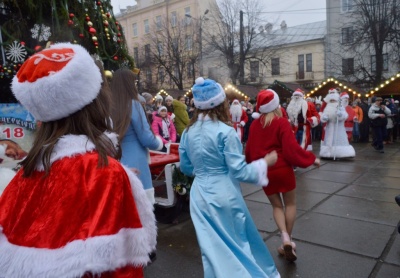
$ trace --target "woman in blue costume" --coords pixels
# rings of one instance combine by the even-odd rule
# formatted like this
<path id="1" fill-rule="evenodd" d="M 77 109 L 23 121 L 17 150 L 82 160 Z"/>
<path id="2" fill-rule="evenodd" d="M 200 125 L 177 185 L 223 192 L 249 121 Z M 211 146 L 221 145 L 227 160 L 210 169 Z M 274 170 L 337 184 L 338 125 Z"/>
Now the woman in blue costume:
<path id="1" fill-rule="evenodd" d="M 122 152 L 121 163 L 131 168 L 135 168 L 146 192 L 151 202 L 154 204 L 154 192 L 148 160 L 148 149 L 155 150 L 160 150 L 164 147 L 161 138 L 155 136 L 151 130 L 144 110 L 138 99 L 138 94 L 135 83 L 135 75 L 130 69 L 118 69 L 114 74 L 111 82 L 112 98 L 113 105 L 111 117 L 113 122 L 115 132 L 119 135 Z"/>
<path id="2" fill-rule="evenodd" d="M 229 109 L 224 90 L 219 84 L 212 80 L 199 77 L 192 89 L 196 109 L 189 125 L 182 135 L 179 151 L 180 155 L 180 167 L 183 173 L 196 176 L 190 192 L 190 214 L 195 227 L 198 241 L 201 249 L 204 272 L 204 277 L 209 278 L 215 277 L 224 278 L 280 277 L 273 260 L 252 219 L 241 193 L 239 182 L 247 182 L 256 184 L 260 186 L 268 183 L 267 176 L 267 165 L 273 165 L 277 160 L 276 152 L 268 154 L 264 157 L 247 165 L 242 152 L 242 145 L 235 131 L 229 124 L 230 120 Z"/>

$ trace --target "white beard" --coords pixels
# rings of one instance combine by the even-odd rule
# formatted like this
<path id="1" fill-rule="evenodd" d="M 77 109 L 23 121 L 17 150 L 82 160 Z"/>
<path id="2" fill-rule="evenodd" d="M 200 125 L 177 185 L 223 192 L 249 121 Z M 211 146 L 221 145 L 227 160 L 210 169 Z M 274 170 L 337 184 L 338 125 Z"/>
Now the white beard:
<path id="1" fill-rule="evenodd" d="M 297 119 L 300 112 L 302 108 L 302 105 L 304 100 L 301 98 L 295 99 L 297 98 L 292 98 L 292 99 L 287 107 L 287 110 L 286 110 L 289 117 L 289 120 L 293 123 L 297 122 Z"/>
<path id="2" fill-rule="evenodd" d="M 336 102 L 332 103 L 327 103 L 327 106 L 325 108 L 323 113 L 324 115 L 328 115 L 329 119 L 329 121 L 336 121 L 337 115 L 337 111 L 338 103 Z"/>
<path id="3" fill-rule="evenodd" d="M 239 103 L 238 105 L 232 104 L 230 108 L 230 112 L 232 119 L 233 122 L 240 122 L 241 120 L 242 115 L 242 111 L 243 111 L 241 106 Z"/>

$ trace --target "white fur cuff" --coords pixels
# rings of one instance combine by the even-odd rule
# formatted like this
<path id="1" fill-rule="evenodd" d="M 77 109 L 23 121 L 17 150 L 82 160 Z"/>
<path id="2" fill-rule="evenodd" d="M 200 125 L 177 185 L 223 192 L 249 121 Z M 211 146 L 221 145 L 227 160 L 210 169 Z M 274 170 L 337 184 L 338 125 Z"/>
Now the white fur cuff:
<path id="1" fill-rule="evenodd" d="M 261 186 L 265 186 L 264 187 L 268 185 L 269 181 L 267 177 L 267 171 L 268 167 L 264 158 L 262 158 L 251 162 L 251 165 L 255 165 L 253 166 L 257 169 L 258 175 L 258 180 L 257 185 Z"/>

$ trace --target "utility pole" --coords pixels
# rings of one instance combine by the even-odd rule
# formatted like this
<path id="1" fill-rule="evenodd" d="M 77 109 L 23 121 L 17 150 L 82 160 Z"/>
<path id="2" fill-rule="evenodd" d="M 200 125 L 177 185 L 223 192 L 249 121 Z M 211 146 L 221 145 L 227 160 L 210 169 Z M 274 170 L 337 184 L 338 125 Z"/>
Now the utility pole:
<path id="1" fill-rule="evenodd" d="M 244 84 L 244 57 L 244 36 L 243 17 L 243 11 L 240 11 L 240 47 L 239 66 L 239 82 L 240 84 Z"/>

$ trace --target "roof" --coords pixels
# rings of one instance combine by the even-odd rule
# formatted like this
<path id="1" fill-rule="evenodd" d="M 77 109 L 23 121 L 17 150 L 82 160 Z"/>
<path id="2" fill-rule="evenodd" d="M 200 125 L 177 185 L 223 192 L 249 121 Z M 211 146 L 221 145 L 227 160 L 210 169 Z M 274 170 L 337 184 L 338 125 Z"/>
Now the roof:
<path id="1" fill-rule="evenodd" d="M 368 92 L 368 94 L 375 96 L 385 96 L 400 95 L 400 89 L 399 91 L 400 83 L 400 73 L 397 73 L 397 74 L 389 78 L 380 85 Z"/>
<path id="2" fill-rule="evenodd" d="M 303 88 L 300 83 L 292 82 L 288 82 L 286 83 L 276 80 L 267 88 L 274 90 L 278 95 L 282 103 L 283 102 L 290 98 L 291 98 L 293 92 L 298 88 L 299 88 L 305 92 L 306 95 L 308 92 L 308 90 Z"/>
<path id="3" fill-rule="evenodd" d="M 256 48 L 276 46 L 282 45 L 291 44 L 320 39 L 324 39 L 327 33 L 326 24 L 326 20 L 321 21 L 310 23 L 289 27 L 273 30 L 269 33 L 264 31 L 263 33 L 259 33 L 254 40 L 253 46 Z"/>
<path id="4" fill-rule="evenodd" d="M 326 96 L 330 88 L 339 88 L 341 92 L 342 91 L 347 91 L 350 96 L 353 95 L 365 96 L 366 92 L 353 84 L 348 82 L 332 78 L 328 78 L 320 83 L 317 87 L 310 91 L 310 96 L 314 97 L 317 96 Z"/>

